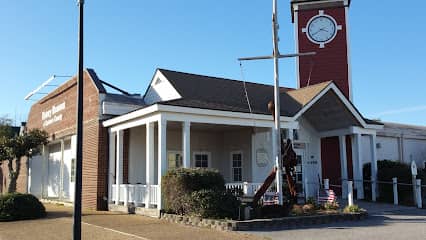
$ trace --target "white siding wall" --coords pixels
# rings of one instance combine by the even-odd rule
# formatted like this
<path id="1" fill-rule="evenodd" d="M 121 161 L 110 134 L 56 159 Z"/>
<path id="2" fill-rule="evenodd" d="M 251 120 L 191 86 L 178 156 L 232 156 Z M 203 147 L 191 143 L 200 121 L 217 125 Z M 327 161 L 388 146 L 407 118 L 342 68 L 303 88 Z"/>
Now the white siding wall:
<path id="1" fill-rule="evenodd" d="M 30 159 L 29 164 L 29 170 L 30 174 L 29 179 L 29 192 L 34 195 L 38 197 L 42 197 L 42 186 L 43 176 L 43 155 L 39 154 L 39 155 L 34 156 Z"/>
<path id="2" fill-rule="evenodd" d="M 398 138 L 393 137 L 389 137 L 377 136 L 376 142 L 381 146 L 377 149 L 377 159 L 380 160 L 389 160 L 398 161 L 400 160 Z"/>
<path id="3" fill-rule="evenodd" d="M 60 192 L 61 170 L 61 157 L 62 159 L 61 145 L 60 143 L 56 143 L 49 146 L 48 162 L 47 167 L 48 174 L 47 191 L 47 196 L 50 197 L 55 198 L 59 197 Z"/>
<path id="4" fill-rule="evenodd" d="M 221 132 L 197 130 L 191 130 L 191 166 L 194 167 L 194 161 L 193 156 L 194 152 L 209 152 L 211 157 L 210 162 L 210 167 L 217 169 L 222 173 L 226 181 L 231 181 L 231 168 L 230 155 L 231 151 L 243 151 L 243 181 L 251 181 L 251 129 L 243 129 L 245 130 L 225 131 L 227 132 L 219 131 Z M 167 151 L 182 151 L 182 130 L 167 130 Z"/>
<path id="5" fill-rule="evenodd" d="M 426 160 L 426 140 L 412 139 L 404 139 L 404 162 L 410 164 L 413 159 L 416 163 L 418 168 L 422 168 L 424 167 L 424 163 Z"/>
<path id="6" fill-rule="evenodd" d="M 223 137 L 224 154 L 221 164 L 220 168 L 225 178 L 229 182 L 233 181 L 231 173 L 231 152 L 236 151 L 242 151 L 242 169 L 243 167 L 242 177 L 243 181 L 251 182 L 252 180 L 251 162 L 252 156 L 251 149 L 251 145 L 252 129 L 243 129 L 245 130 L 230 131 L 224 132 Z"/>
<path id="7" fill-rule="evenodd" d="M 128 173 L 129 183 L 133 184 L 140 183 L 145 183 L 146 181 L 146 150 L 146 129 L 145 125 L 130 129 L 129 144 L 129 166 Z"/>
<path id="8" fill-rule="evenodd" d="M 308 121 L 302 118 L 299 122 L 300 126 L 299 135 L 299 142 L 305 143 L 306 147 L 304 157 L 302 160 L 302 165 L 303 175 L 304 181 L 307 177 L 311 183 L 318 183 L 318 176 L 322 177 L 321 170 L 321 147 L 320 138 L 315 130 Z M 314 184 L 309 184 L 308 189 L 308 196 L 316 196 L 318 185 Z"/>
<path id="9" fill-rule="evenodd" d="M 371 140 L 371 137 L 366 135 L 363 135 L 361 139 L 362 153 L 362 157 L 363 165 L 371 162 L 371 148 L 370 144 Z"/>
<path id="10" fill-rule="evenodd" d="M 160 101 L 164 101 L 182 98 L 172 85 L 161 73 L 157 72 L 157 73 L 154 77 L 152 82 L 144 98 L 145 103 L 149 105 Z M 160 79 L 160 81 L 156 80 Z"/>
<path id="11" fill-rule="evenodd" d="M 273 157 L 272 148 L 272 136 L 271 129 L 261 128 L 256 128 L 253 135 L 254 155 L 252 165 L 252 182 L 258 183 L 262 183 L 266 178 L 272 170 L 275 165 Z M 261 156 L 266 156 L 265 162 L 260 162 L 256 159 Z"/>

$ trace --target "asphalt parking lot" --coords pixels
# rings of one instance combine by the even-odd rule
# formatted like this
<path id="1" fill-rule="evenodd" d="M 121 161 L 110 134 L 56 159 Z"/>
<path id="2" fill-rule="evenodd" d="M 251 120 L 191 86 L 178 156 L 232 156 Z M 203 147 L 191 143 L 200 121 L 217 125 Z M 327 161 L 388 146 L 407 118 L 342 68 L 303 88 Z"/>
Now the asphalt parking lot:
<path id="1" fill-rule="evenodd" d="M 309 227 L 281 230 L 273 229 L 260 231 L 246 232 L 249 233 L 275 240 L 275 239 L 320 240 L 335 240 L 340 239 L 357 240 L 361 239 L 366 240 L 382 240 L 404 240 L 408 239 L 413 240 L 426 240 L 426 209 L 417 209 L 413 207 L 395 206 L 388 204 L 379 204 L 375 203 L 359 202 L 358 204 L 369 211 L 369 216 L 366 220 L 355 222 L 344 222 L 329 224 L 314 225 Z"/>

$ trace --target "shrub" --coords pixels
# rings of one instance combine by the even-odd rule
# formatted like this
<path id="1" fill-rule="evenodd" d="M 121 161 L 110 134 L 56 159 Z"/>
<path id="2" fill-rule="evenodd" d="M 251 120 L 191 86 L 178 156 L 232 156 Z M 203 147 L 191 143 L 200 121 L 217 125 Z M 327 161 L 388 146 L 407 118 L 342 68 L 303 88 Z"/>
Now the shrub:
<path id="1" fill-rule="evenodd" d="M 11 221 L 16 220 L 31 219 L 40 218 L 46 216 L 45 208 L 41 202 L 34 196 L 30 194 L 12 193 L 0 197 L 0 221 Z"/>
<path id="2" fill-rule="evenodd" d="M 294 215 L 299 216 L 304 214 L 303 207 L 300 205 L 295 204 L 292 206 L 291 213 Z"/>
<path id="3" fill-rule="evenodd" d="M 204 189 L 210 189 L 219 192 L 225 191 L 225 185 L 223 177 L 218 171 L 209 169 L 197 168 L 192 169 L 182 168 L 171 170 L 162 178 L 162 186 L 165 208 L 166 211 L 178 214 L 185 214 L 189 209 L 191 204 L 191 196 L 192 192 Z"/>
<path id="4" fill-rule="evenodd" d="M 394 177 L 398 178 L 398 183 L 405 183 L 412 184 L 412 179 L 410 167 L 408 164 L 387 160 L 382 160 L 377 162 L 378 169 L 377 180 L 380 181 L 391 182 Z M 378 187 L 379 192 L 379 196 L 378 200 L 386 202 L 393 202 L 393 188 L 392 184 L 379 184 Z M 399 185 L 398 188 L 398 195 L 400 203 L 408 203 L 412 201 L 412 187 Z M 371 180 L 371 163 L 366 163 L 363 168 L 364 180 Z M 365 193 L 368 198 L 371 199 L 371 185 L 369 182 L 364 184 Z"/>
<path id="5" fill-rule="evenodd" d="M 304 204 L 302 208 L 304 213 L 307 214 L 311 215 L 315 213 L 315 210 L 316 208 L 314 204 Z"/>
<path id="6" fill-rule="evenodd" d="M 255 210 L 256 215 L 254 216 L 257 218 L 276 218 L 288 216 L 289 212 L 288 205 L 287 206 L 283 205 L 284 206 L 275 204 L 273 205 L 257 206 L 257 208 Z"/>
<path id="7" fill-rule="evenodd" d="M 324 205 L 324 209 L 327 210 L 337 210 L 339 207 L 339 205 L 337 201 L 332 201 L 334 202 L 326 202 Z"/>
<path id="8" fill-rule="evenodd" d="M 191 196 L 190 205 L 188 213 L 192 215 L 198 216 L 204 218 L 234 218 L 238 217 L 238 212 L 240 204 L 236 197 L 229 192 L 224 191 L 218 192 L 213 190 L 209 190 L 203 189 L 204 190 L 196 191 L 192 192 Z"/>
<path id="9" fill-rule="evenodd" d="M 321 208 L 322 206 L 318 203 L 314 197 L 309 197 L 306 202 L 306 204 L 309 204 L 314 206 L 315 210 L 317 210 Z"/>
<path id="10" fill-rule="evenodd" d="M 216 170 L 200 168 L 192 169 L 177 169 L 171 170 L 162 178 L 162 185 L 165 208 L 166 212 L 184 215 L 189 214 L 206 218 L 236 218 L 238 215 L 238 211 L 240 203 L 232 192 L 226 191 L 224 177 Z"/>
<path id="11" fill-rule="evenodd" d="M 346 206 L 343 211 L 345 213 L 356 213 L 364 211 L 357 205 L 352 205 L 350 206 Z"/>

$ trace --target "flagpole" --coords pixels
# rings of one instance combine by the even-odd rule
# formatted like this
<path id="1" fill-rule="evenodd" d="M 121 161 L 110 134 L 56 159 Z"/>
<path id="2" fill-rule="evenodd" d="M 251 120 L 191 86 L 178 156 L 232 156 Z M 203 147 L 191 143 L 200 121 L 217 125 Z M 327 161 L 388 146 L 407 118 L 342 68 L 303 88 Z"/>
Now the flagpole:
<path id="1" fill-rule="evenodd" d="M 279 66 L 278 66 L 280 55 L 278 45 L 278 25 L 277 18 L 278 20 L 277 11 L 277 0 L 273 0 L 273 12 L 272 19 L 273 27 L 272 25 L 273 35 L 273 46 L 274 52 L 273 50 L 274 68 L 274 102 L 275 112 L 274 110 L 275 115 L 274 119 L 275 123 L 275 127 L 274 131 L 275 137 L 275 148 L 276 152 L 274 153 L 276 168 L 277 168 L 276 173 L 277 192 L 279 205 L 283 205 L 282 180 L 282 176 L 281 171 L 282 173 L 281 162 L 281 153 L 280 114 L 280 98 L 279 72 Z"/>
<path id="2" fill-rule="evenodd" d="M 82 158 L 83 136 L 83 20 L 84 0 L 78 0 L 79 14 L 79 24 L 78 47 L 78 69 L 77 92 L 77 123 L 76 121 L 77 129 L 77 136 L 76 143 L 77 141 L 76 158 L 76 180 L 75 187 L 73 223 L 73 240 L 81 240 L 81 213 L 82 205 L 81 201 L 82 197 Z"/>

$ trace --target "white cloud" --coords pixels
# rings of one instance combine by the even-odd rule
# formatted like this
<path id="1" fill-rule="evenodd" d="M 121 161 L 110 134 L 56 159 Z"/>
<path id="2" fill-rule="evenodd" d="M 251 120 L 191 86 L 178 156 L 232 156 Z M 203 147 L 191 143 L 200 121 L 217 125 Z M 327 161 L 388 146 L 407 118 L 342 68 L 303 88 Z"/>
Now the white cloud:
<path id="1" fill-rule="evenodd" d="M 379 117 L 387 115 L 392 115 L 404 113 L 418 112 L 422 111 L 426 111 L 426 105 L 420 105 L 422 106 L 406 107 L 407 108 L 394 109 L 381 112 L 373 114 L 372 115 L 376 117 Z"/>

